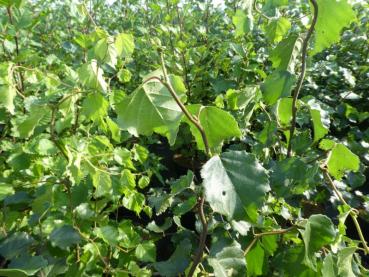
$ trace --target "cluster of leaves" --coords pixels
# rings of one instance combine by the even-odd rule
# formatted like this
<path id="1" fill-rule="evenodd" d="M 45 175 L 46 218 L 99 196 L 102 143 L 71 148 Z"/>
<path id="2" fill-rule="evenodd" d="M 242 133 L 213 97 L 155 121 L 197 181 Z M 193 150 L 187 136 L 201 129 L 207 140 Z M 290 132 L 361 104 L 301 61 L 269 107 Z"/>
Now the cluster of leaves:
<path id="1" fill-rule="evenodd" d="M 369 250 L 362 224 L 369 216 L 369 191 L 364 189 L 369 161 L 368 63 L 369 5 L 341 0 L 290 1 L 286 0 L 228 0 L 219 6 L 208 0 L 166 0 L 150 1 L 122 0 L 108 4 L 104 1 L 0 0 L 1 57 L 0 70 L 0 267 L 0 276 L 182 276 L 366 276 Z M 303 67 L 306 53 L 308 66 L 305 80 Z"/>

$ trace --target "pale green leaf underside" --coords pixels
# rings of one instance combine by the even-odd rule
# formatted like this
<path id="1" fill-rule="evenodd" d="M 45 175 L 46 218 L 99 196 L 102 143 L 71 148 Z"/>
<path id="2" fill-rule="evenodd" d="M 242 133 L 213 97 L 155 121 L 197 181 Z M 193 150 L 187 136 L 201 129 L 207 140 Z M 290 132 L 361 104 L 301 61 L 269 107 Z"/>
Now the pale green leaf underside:
<path id="1" fill-rule="evenodd" d="M 142 135 L 150 135 L 154 132 L 158 133 L 167 137 L 170 144 L 174 144 L 182 116 L 182 112 L 168 90 L 159 81 L 154 80 L 146 83 L 141 86 L 130 96 L 125 98 L 122 102 L 117 105 L 116 109 L 118 116 L 118 123 L 122 129 L 126 130 L 135 136 Z"/>
<path id="2" fill-rule="evenodd" d="M 92 60 L 91 63 L 88 63 L 81 66 L 78 71 L 78 74 L 81 84 L 87 88 L 92 89 L 96 89 L 105 92 L 107 91 L 107 84 L 103 76 L 103 69 L 98 66 L 96 60 Z"/>
<path id="3" fill-rule="evenodd" d="M 228 246 L 223 248 L 222 250 L 215 254 L 210 256 L 208 260 L 209 264 L 213 268 L 215 276 L 218 277 L 243 276 L 246 264 L 242 249 L 235 244 Z"/>
<path id="4" fill-rule="evenodd" d="M 315 44 L 311 54 L 314 55 L 329 47 L 340 40 L 340 34 L 342 29 L 347 26 L 352 22 L 356 20 L 355 12 L 353 10 L 350 4 L 347 3 L 347 0 L 317 0 L 318 8 L 318 16 L 317 23 L 315 29 Z"/>

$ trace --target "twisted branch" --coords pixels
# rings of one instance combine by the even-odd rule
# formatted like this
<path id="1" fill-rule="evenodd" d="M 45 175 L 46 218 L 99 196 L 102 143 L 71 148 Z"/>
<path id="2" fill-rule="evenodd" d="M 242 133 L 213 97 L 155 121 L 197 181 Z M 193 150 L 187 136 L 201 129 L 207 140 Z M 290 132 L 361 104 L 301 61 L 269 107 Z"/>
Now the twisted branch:
<path id="1" fill-rule="evenodd" d="M 159 49 L 158 51 L 160 55 L 163 74 L 163 79 L 156 76 L 151 77 L 147 79 L 144 83 L 145 83 L 151 80 L 157 80 L 166 87 L 177 104 L 188 119 L 192 123 L 193 123 L 200 133 L 205 147 L 206 156 L 210 157 L 210 149 L 207 137 L 205 132 L 198 118 L 192 115 L 187 109 L 178 96 L 170 83 L 165 65 L 164 58 L 162 51 Z M 206 240 L 208 228 L 208 224 L 204 212 L 204 204 L 205 198 L 203 194 L 199 199 L 198 204 L 198 214 L 202 225 L 202 229 L 199 240 L 199 246 L 190 269 L 187 276 L 192 277 L 198 265 L 201 261 L 206 244 Z"/>
<path id="2" fill-rule="evenodd" d="M 315 26 L 317 22 L 318 12 L 318 6 L 316 0 L 310 0 L 310 1 L 313 6 L 314 10 L 314 14 L 312 22 L 310 27 L 303 42 L 302 51 L 302 59 L 301 72 L 299 76 L 298 82 L 293 94 L 292 111 L 292 117 L 290 129 L 290 133 L 287 152 L 287 157 L 290 157 L 291 155 L 292 144 L 292 140 L 296 126 L 297 109 L 296 105 L 297 101 L 304 79 L 306 71 L 306 64 L 308 45 L 310 39 L 314 31 Z"/>
<path id="3" fill-rule="evenodd" d="M 335 193 L 340 201 L 345 205 L 351 208 L 349 214 L 353 221 L 358 234 L 361 242 L 363 246 L 365 254 L 368 255 L 369 253 L 369 248 L 365 239 L 359 223 L 357 219 L 358 213 L 358 211 L 350 206 L 343 197 L 343 196 L 339 190 L 338 190 L 328 172 L 326 168 L 322 168 L 324 176 L 328 182 L 328 183 L 331 188 Z"/>

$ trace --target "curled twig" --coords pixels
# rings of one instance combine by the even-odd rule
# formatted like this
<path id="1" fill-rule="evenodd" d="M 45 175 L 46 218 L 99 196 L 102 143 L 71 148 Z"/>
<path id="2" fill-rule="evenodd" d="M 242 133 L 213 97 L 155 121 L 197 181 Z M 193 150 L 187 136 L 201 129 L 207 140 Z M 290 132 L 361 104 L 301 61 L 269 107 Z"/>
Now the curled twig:
<path id="1" fill-rule="evenodd" d="M 316 0 L 310 0 L 311 4 L 313 5 L 314 11 L 313 19 L 310 27 L 303 42 L 302 51 L 302 59 L 301 72 L 299 76 L 298 82 L 293 94 L 292 109 L 292 118 L 291 122 L 289 142 L 288 141 L 287 157 L 291 157 L 292 144 L 292 140 L 296 126 L 297 109 L 296 105 L 299 94 L 304 80 L 306 69 L 306 64 L 308 45 L 310 39 L 314 31 L 315 26 L 317 22 L 318 12 L 318 6 Z"/>
<path id="2" fill-rule="evenodd" d="M 358 215 L 358 211 L 350 206 L 343 197 L 343 196 L 339 190 L 338 190 L 328 172 L 326 168 L 322 168 L 324 176 L 328 182 L 328 183 L 331 188 L 335 193 L 340 201 L 345 205 L 351 208 L 349 214 L 353 221 L 358 234 L 361 242 L 363 246 L 365 254 L 368 255 L 369 253 L 369 248 L 363 234 L 359 223 L 357 219 Z"/>

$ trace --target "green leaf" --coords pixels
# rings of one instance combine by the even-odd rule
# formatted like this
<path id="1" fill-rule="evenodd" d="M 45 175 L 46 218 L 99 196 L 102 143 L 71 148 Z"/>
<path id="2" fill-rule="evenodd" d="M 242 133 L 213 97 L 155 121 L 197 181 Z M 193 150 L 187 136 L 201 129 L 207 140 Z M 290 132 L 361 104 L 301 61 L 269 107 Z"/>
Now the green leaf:
<path id="1" fill-rule="evenodd" d="M 263 130 L 259 132 L 256 136 L 257 140 L 262 143 L 264 147 L 272 146 L 275 142 L 276 141 L 277 123 L 274 121 L 268 121 L 264 126 Z"/>
<path id="2" fill-rule="evenodd" d="M 275 251 L 277 250 L 279 246 L 278 245 L 278 240 L 279 236 L 277 235 L 265 235 L 267 236 L 262 236 L 262 243 L 263 247 L 268 254 L 272 256 L 273 256 Z"/>
<path id="3" fill-rule="evenodd" d="M 344 175 L 346 171 L 351 171 L 358 172 L 360 164 L 360 160 L 358 156 L 351 152 L 345 145 L 341 144 L 336 144 L 329 155 L 327 162 L 328 171 L 336 180 L 341 180 Z"/>
<path id="4" fill-rule="evenodd" d="M 277 114 L 279 122 L 282 126 L 289 126 L 291 122 L 292 116 L 292 105 L 293 99 L 291 98 L 280 98 L 277 105 Z"/>
<path id="5" fill-rule="evenodd" d="M 214 211 L 224 215 L 231 219 L 240 220 L 244 220 L 246 214 L 254 223 L 257 218 L 257 210 L 263 205 L 265 194 L 270 190 L 267 172 L 252 154 L 242 151 L 229 151 L 217 156 L 212 157 L 203 167 L 201 174 L 204 180 L 203 184 L 205 188 L 205 197 Z"/>
<path id="6" fill-rule="evenodd" d="M 193 183 L 194 177 L 194 173 L 190 170 L 188 170 L 186 175 L 181 176 L 180 178 L 172 182 L 171 183 L 171 194 L 174 195 L 179 193 L 183 191 L 188 188 L 190 188 Z"/>
<path id="7" fill-rule="evenodd" d="M 299 56 L 301 50 L 302 44 L 302 39 L 298 35 L 293 34 L 281 41 L 271 52 L 268 59 L 272 62 L 273 67 L 279 70 L 285 70 L 294 73 L 295 66 Z"/>
<path id="8" fill-rule="evenodd" d="M 170 258 L 166 261 L 161 262 L 157 262 L 153 264 L 154 268 L 163 276 L 168 277 L 174 276 L 178 276 L 178 274 L 183 273 L 190 263 L 190 257 L 192 248 L 191 243 L 189 239 L 183 239 L 177 246 L 175 251 Z"/>
<path id="9" fill-rule="evenodd" d="M 194 105 L 187 106 L 187 108 L 191 114 L 197 116 L 205 132 L 206 136 L 208 140 L 209 146 L 214 152 L 220 152 L 216 149 L 220 147 L 224 140 L 232 138 L 241 136 L 241 132 L 238 126 L 237 122 L 231 114 L 216 107 L 207 106 L 203 106 L 196 104 Z M 190 122 L 187 118 L 183 118 L 185 122 L 190 125 L 191 132 L 195 138 L 199 150 L 205 150 L 205 147 L 202 138 L 201 134 L 194 124 Z"/>
<path id="10" fill-rule="evenodd" d="M 324 215 L 318 214 L 316 215 L 312 215 L 308 220 L 303 231 L 300 231 L 305 245 L 305 257 L 304 261 L 306 265 L 316 271 L 317 269 L 317 263 L 315 253 L 320 250 L 324 246 L 334 242 L 336 236 L 336 232 L 333 224 L 330 218 Z"/>
<path id="11" fill-rule="evenodd" d="M 7 277 L 26 277 L 27 275 L 27 273 L 25 271 L 17 269 L 0 269 L 0 276 Z M 1 4 L 1 0 L 0 0 L 0 4 Z"/>
<path id="12" fill-rule="evenodd" d="M 92 62 L 82 65 L 78 70 L 78 74 L 80 81 L 84 87 L 91 89 L 96 89 L 106 93 L 107 91 L 107 84 L 104 79 L 103 74 L 104 73 L 102 68 L 98 67 L 97 61 L 95 60 L 90 61 Z"/>
<path id="13" fill-rule="evenodd" d="M 119 225 L 118 229 L 121 239 L 119 240 L 119 244 L 124 247 L 127 248 L 136 248 L 142 241 L 141 235 L 136 232 L 134 224 L 129 220 L 123 220 Z"/>
<path id="14" fill-rule="evenodd" d="M 310 110 L 311 117 L 313 122 L 314 134 L 314 142 L 316 142 L 322 138 L 327 134 L 328 134 L 330 125 L 330 116 L 329 118 L 330 111 L 330 107 L 319 101 L 311 97 L 306 97 L 304 101 L 306 102 Z"/>
<path id="15" fill-rule="evenodd" d="M 196 196 L 192 196 L 185 200 L 181 200 L 181 201 L 178 205 L 173 208 L 173 213 L 177 216 L 183 215 L 184 214 L 192 210 L 196 204 L 197 203 L 197 199 Z"/>
<path id="16" fill-rule="evenodd" d="M 147 224 L 147 229 L 153 232 L 158 233 L 163 233 L 171 227 L 173 222 L 171 217 L 167 217 L 162 225 L 159 226 L 155 221 L 152 221 Z"/>
<path id="17" fill-rule="evenodd" d="M 142 85 L 131 95 L 125 98 L 115 107 L 118 115 L 118 123 L 122 129 L 126 130 L 135 136 L 142 135 L 150 135 L 154 132 L 158 133 L 167 137 L 171 145 L 174 144 L 182 116 L 182 112 L 166 87 L 162 85 L 159 81 L 153 80 Z M 182 98 L 186 95 L 177 92 L 179 97 Z"/>
<path id="18" fill-rule="evenodd" d="M 252 9 L 250 6 L 247 10 L 247 15 L 244 11 L 240 10 L 237 10 L 235 14 L 232 18 L 232 21 L 236 28 L 235 32 L 235 36 L 237 37 L 242 36 L 245 34 L 249 32 L 253 29 L 253 22 Z"/>
<path id="19" fill-rule="evenodd" d="M 0 254 L 4 257 L 9 260 L 23 253 L 27 252 L 28 248 L 31 246 L 34 241 L 29 235 L 23 232 L 19 233 L 15 233 L 8 237 L 3 241 L 1 242 L 0 247 Z"/>
<path id="20" fill-rule="evenodd" d="M 34 275 L 41 269 L 47 266 L 48 264 L 47 260 L 45 259 L 41 256 L 22 256 L 20 257 L 12 260 L 8 267 L 10 269 L 15 269 L 20 270 L 24 272 L 29 276 L 33 276 Z"/>
<path id="21" fill-rule="evenodd" d="M 296 76 L 287 71 L 276 70 L 265 79 L 261 86 L 261 89 L 263 93 L 263 97 L 265 101 L 268 105 L 272 105 L 276 103 L 279 98 L 286 97 L 290 96 L 292 88 L 295 84 Z"/>
<path id="22" fill-rule="evenodd" d="M 135 254 L 138 259 L 143 262 L 156 262 L 156 248 L 155 244 L 151 241 L 146 241 L 148 242 L 142 242 L 144 243 L 138 245 L 135 251 Z"/>
<path id="23" fill-rule="evenodd" d="M 330 150 L 336 145 L 335 141 L 328 139 L 322 139 L 319 144 L 319 148 L 326 151 Z"/>
<path id="24" fill-rule="evenodd" d="M 2 183 L 0 183 L 0 201 L 1 201 L 6 197 L 9 195 L 13 194 L 15 193 L 14 188 L 10 185 Z"/>
<path id="25" fill-rule="evenodd" d="M 318 168 L 317 165 L 311 165 L 307 164 L 297 157 L 290 157 L 292 158 L 287 158 L 280 161 L 276 161 L 272 168 L 272 172 L 270 177 L 270 181 L 272 189 L 278 196 L 288 198 L 295 194 L 299 194 L 304 192 L 309 185 L 314 185 L 316 182 L 315 177 L 318 172 Z"/>
<path id="26" fill-rule="evenodd" d="M 14 103 L 14 99 L 16 95 L 16 91 L 15 87 L 13 83 L 13 75 L 12 77 L 13 64 L 11 63 L 3 63 L 1 64 L 0 65 L 0 107 L 3 107 L 7 109 L 9 113 L 14 114 L 14 110 L 15 108 Z"/>
<path id="27" fill-rule="evenodd" d="M 340 40 L 340 33 L 343 28 L 347 26 L 352 22 L 356 21 L 356 17 L 351 5 L 347 3 L 347 0 L 317 0 L 318 8 L 318 14 L 317 23 L 315 29 L 315 42 L 314 47 L 311 54 L 314 55 L 329 47 Z"/>
<path id="28" fill-rule="evenodd" d="M 28 114 L 24 116 L 23 115 L 12 120 L 13 125 L 12 132 L 15 137 L 24 138 L 28 138 L 33 134 L 35 130 L 38 125 L 45 125 L 44 123 L 48 124 L 48 123 L 51 118 L 51 109 L 44 105 L 32 104 L 30 110 Z"/>
<path id="29" fill-rule="evenodd" d="M 127 69 L 123 68 L 122 69 L 121 68 L 117 74 L 117 76 L 120 82 L 125 83 L 129 82 L 132 76 L 131 72 Z"/>
<path id="30" fill-rule="evenodd" d="M 273 16 L 273 17 L 278 15 L 278 9 L 276 8 L 283 6 L 287 6 L 289 1 L 287 0 L 266 0 L 265 3 L 265 4 L 262 8 L 262 12 L 266 14 L 266 15 Z"/>
<path id="31" fill-rule="evenodd" d="M 135 45 L 134 44 L 134 38 L 132 34 L 129 34 L 121 33 L 116 36 L 115 45 L 115 46 L 118 56 L 125 58 L 126 58 L 130 57 L 133 53 Z"/>
<path id="32" fill-rule="evenodd" d="M 8 113 L 14 114 L 14 108 L 15 110 L 14 103 L 14 99 L 16 95 L 16 89 L 11 85 L 0 85 L 0 106 L 4 107 L 5 108 L 10 112 Z"/>
<path id="33" fill-rule="evenodd" d="M 304 246 L 296 246 L 296 244 L 288 247 L 280 252 L 276 257 L 274 267 L 280 273 L 276 276 L 300 277 L 317 277 L 317 273 L 308 267 L 303 263 L 304 259 Z"/>
<path id="34" fill-rule="evenodd" d="M 81 241 L 81 238 L 79 234 L 72 226 L 68 225 L 64 225 L 64 226 L 56 228 L 51 233 L 49 238 L 53 246 L 56 246 L 66 250 L 68 250 L 70 246 L 77 244 Z"/>
<path id="35" fill-rule="evenodd" d="M 95 215 L 95 213 L 90 207 L 88 203 L 81 203 L 81 204 L 77 206 L 74 210 L 74 211 L 79 218 L 86 220 L 92 219 Z M 76 193 L 73 194 L 76 195 Z"/>
<path id="36" fill-rule="evenodd" d="M 353 277 L 357 276 L 353 271 L 353 266 L 352 264 L 353 260 L 353 256 L 357 249 L 356 247 L 345 247 L 347 248 L 340 249 L 337 255 L 338 257 L 338 262 L 337 260 L 338 268 L 338 276 Z"/>
<path id="37" fill-rule="evenodd" d="M 215 253 L 211 250 L 211 255 L 209 256 L 208 261 L 210 265 L 213 269 L 216 277 L 245 276 L 246 264 L 243 251 L 238 244 L 234 243 L 233 244 L 220 248 L 220 250 Z"/>
<path id="38" fill-rule="evenodd" d="M 108 244 L 112 246 L 114 246 L 118 244 L 119 240 L 119 233 L 117 228 L 110 225 L 106 225 L 108 226 L 103 226 L 95 229 L 96 236 L 102 239 Z"/>
<path id="39" fill-rule="evenodd" d="M 325 258 L 323 263 L 322 270 L 321 272 L 324 277 L 334 277 L 339 276 L 338 273 L 337 262 L 333 254 L 331 253 L 329 253 Z"/>
<path id="40" fill-rule="evenodd" d="M 94 51 L 95 55 L 99 61 L 104 62 L 108 64 L 114 69 L 117 63 L 117 52 L 113 41 L 111 37 L 107 37 L 107 38 L 100 39 L 96 44 L 94 48 Z"/>
<path id="41" fill-rule="evenodd" d="M 142 189 L 146 188 L 150 183 L 150 178 L 147 176 L 141 176 L 138 182 L 138 187 Z"/>
<path id="42" fill-rule="evenodd" d="M 248 276 L 258 276 L 263 275 L 264 258 L 265 254 L 264 250 L 262 247 L 260 242 L 257 242 L 255 246 L 250 250 L 246 256 L 247 268 L 247 272 Z"/>
<path id="43" fill-rule="evenodd" d="M 270 42 L 274 43 L 277 42 L 281 41 L 283 37 L 288 31 L 291 27 L 291 23 L 290 22 L 287 18 L 281 17 L 279 19 L 271 21 L 267 26 L 266 29 L 266 36 Z"/>
<path id="44" fill-rule="evenodd" d="M 104 97 L 101 93 L 91 93 L 83 100 L 82 107 L 82 114 L 86 116 L 89 120 L 95 121 L 103 118 L 107 116 L 108 106 L 109 108 L 109 103 Z"/>
<path id="45" fill-rule="evenodd" d="M 258 87 L 256 86 L 247 86 L 241 90 L 237 90 L 231 89 L 227 90 L 226 94 L 227 106 L 229 109 L 234 110 L 240 110 L 244 109 L 253 101 L 255 97 L 258 93 Z"/>
<path id="46" fill-rule="evenodd" d="M 333 277 L 340 276 L 349 277 L 353 277 L 357 276 L 353 271 L 353 255 L 357 249 L 356 247 L 348 247 L 339 250 L 337 254 L 329 253 L 324 260 L 322 268 L 322 276 L 327 277 Z"/>
<path id="47" fill-rule="evenodd" d="M 142 194 L 132 190 L 131 192 L 125 194 L 124 198 L 123 199 L 123 206 L 130 210 L 134 211 L 138 216 L 144 207 L 145 203 L 145 196 Z"/>
<path id="48" fill-rule="evenodd" d="M 121 142 L 121 132 L 119 127 L 116 122 L 111 119 L 112 118 L 106 117 L 105 117 L 107 125 L 111 135 L 111 138 L 116 142 Z"/>
<path id="49" fill-rule="evenodd" d="M 92 175 L 92 179 L 93 185 L 96 189 L 95 194 L 96 197 L 99 197 L 109 195 L 112 193 L 112 182 L 109 174 L 106 172 L 98 170 L 96 170 Z"/>

